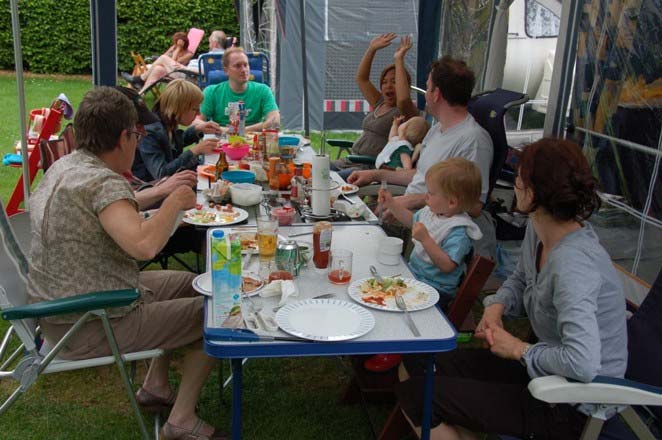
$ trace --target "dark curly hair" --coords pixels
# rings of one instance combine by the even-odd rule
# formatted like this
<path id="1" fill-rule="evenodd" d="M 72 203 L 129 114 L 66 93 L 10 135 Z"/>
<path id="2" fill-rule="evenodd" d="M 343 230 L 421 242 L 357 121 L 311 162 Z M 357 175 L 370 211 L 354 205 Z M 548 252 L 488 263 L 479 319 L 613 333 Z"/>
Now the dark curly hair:
<path id="1" fill-rule="evenodd" d="M 446 101 L 452 106 L 467 106 L 470 99 L 475 83 L 475 76 L 473 72 L 464 61 L 454 59 L 449 56 L 445 56 L 440 59 L 433 62 L 431 66 L 430 75 L 433 85 L 437 87 Z"/>
<path id="2" fill-rule="evenodd" d="M 532 211 L 539 207 L 543 208 L 556 219 L 561 221 L 576 220 L 585 220 L 596 210 L 600 207 L 600 199 L 597 193 L 597 181 L 591 172 L 589 165 L 579 146 L 569 141 L 559 139 L 545 138 L 527 146 L 519 156 L 519 168 L 518 172 L 525 188 L 530 188 L 533 192 Z"/>

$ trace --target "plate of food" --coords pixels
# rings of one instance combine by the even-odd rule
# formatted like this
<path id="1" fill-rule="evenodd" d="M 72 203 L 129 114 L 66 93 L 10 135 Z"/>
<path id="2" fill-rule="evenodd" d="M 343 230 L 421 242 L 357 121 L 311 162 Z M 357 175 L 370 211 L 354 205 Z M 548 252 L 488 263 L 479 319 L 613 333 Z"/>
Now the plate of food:
<path id="1" fill-rule="evenodd" d="M 253 296 L 259 293 L 259 292 L 264 286 L 264 281 L 262 281 L 258 275 L 252 272 L 243 271 L 242 274 L 242 292 L 248 296 Z M 212 285 L 211 272 L 206 272 L 199 275 L 193 280 L 192 285 L 195 291 L 207 296 L 211 296 Z"/>
<path id="2" fill-rule="evenodd" d="M 343 184 L 340 188 L 341 193 L 344 195 L 349 195 L 357 193 L 359 191 L 359 187 L 357 185 L 351 184 L 345 183 L 347 184 Z"/>
<path id="3" fill-rule="evenodd" d="M 405 302 L 409 311 L 416 311 L 426 309 L 435 305 L 439 299 L 439 293 L 432 286 L 412 278 L 392 277 L 385 277 L 382 283 L 378 282 L 375 278 L 366 278 L 357 280 L 350 284 L 348 288 L 348 293 L 351 298 L 362 305 L 384 311 L 403 312 L 397 306 L 395 302 L 395 295 L 401 295 Z"/>
<path id="4" fill-rule="evenodd" d="M 224 226 L 238 223 L 248 219 L 248 212 L 242 209 L 234 207 L 229 203 L 225 205 L 216 204 L 212 207 L 199 204 L 194 208 L 184 213 L 183 222 L 199 226 Z"/>

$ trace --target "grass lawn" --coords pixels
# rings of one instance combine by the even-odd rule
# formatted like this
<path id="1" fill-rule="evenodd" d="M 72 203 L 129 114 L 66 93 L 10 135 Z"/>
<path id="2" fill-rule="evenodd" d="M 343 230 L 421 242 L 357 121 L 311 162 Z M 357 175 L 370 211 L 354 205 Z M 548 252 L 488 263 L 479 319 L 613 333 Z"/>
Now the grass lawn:
<path id="1" fill-rule="evenodd" d="M 25 77 L 25 84 L 26 112 L 35 109 L 50 106 L 51 102 L 61 93 L 65 94 L 76 109 L 83 96 L 92 86 L 91 77 L 78 76 L 74 77 L 31 75 Z M 6 153 L 14 153 L 14 146 L 20 138 L 20 121 L 17 84 L 14 72 L 0 72 L 0 121 L 0 151 L 3 157 Z M 0 193 L 3 203 L 7 203 L 22 169 L 17 167 L 0 166 Z"/>
<path id="2" fill-rule="evenodd" d="M 248 439 L 334 439 L 338 438 L 367 439 L 371 437 L 368 422 L 360 405 L 340 405 L 339 400 L 349 379 L 348 365 L 337 357 L 250 360 L 244 368 L 244 436 Z M 0 418 L 0 439 L 44 438 L 131 439 L 139 437 L 137 426 L 115 366 L 44 376 Z M 28 76 L 25 81 L 26 110 L 48 106 L 59 93 L 66 93 L 75 108 L 92 85 L 89 77 L 68 77 Z M 0 149 L 3 154 L 13 152 L 13 146 L 20 137 L 20 124 L 16 83 L 14 73 L 0 73 Z M 218 375 L 214 372 L 205 386 L 200 402 L 200 415 L 214 425 L 230 430 L 230 389 L 225 390 L 222 403 L 218 397 Z M 8 200 L 22 168 L 1 166 L 0 171 L 0 195 L 5 204 Z M 372 415 L 378 426 L 382 424 L 390 408 L 389 404 L 371 406 Z M 0 384 L 0 401 L 4 401 L 16 383 L 4 380 Z M 334 138 L 355 139 L 356 133 L 333 134 Z M 312 133 L 312 145 L 319 146 L 320 133 Z M 8 324 L 0 319 L 0 334 L 4 334 Z M 138 384 L 142 381 L 144 371 L 140 366 L 137 376 Z M 173 372 L 172 382 L 177 385 L 178 375 Z M 228 374 L 229 364 L 224 361 L 224 374 Z M 179 269 L 173 260 L 170 268 Z M 152 417 L 146 416 L 149 427 Z M 191 254 L 184 257 L 193 262 Z"/>

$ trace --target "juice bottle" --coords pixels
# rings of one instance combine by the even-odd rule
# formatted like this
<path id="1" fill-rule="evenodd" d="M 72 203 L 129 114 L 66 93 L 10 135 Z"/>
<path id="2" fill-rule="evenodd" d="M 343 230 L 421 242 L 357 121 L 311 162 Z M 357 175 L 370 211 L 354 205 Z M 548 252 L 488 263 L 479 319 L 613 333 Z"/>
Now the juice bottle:
<path id="1" fill-rule="evenodd" d="M 212 230 L 210 251 L 211 255 L 213 320 L 215 327 L 234 327 L 241 322 L 241 286 L 242 282 L 241 271 L 241 246 L 239 234 L 227 234 L 222 230 Z"/>
<path id="2" fill-rule="evenodd" d="M 314 250 L 313 261 L 316 268 L 321 269 L 327 268 L 329 261 L 329 255 L 331 246 L 332 232 L 332 226 L 330 222 L 326 221 L 321 221 L 314 224 L 313 231 L 313 244 Z"/>

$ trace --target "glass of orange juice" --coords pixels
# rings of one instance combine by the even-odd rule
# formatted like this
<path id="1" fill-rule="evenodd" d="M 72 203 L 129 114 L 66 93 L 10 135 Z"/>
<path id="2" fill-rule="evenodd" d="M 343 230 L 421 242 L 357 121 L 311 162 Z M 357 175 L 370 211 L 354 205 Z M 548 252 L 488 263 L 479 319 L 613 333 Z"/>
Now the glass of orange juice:
<path id="1" fill-rule="evenodd" d="M 261 258 L 270 258 L 274 256 L 277 247 L 278 227 L 278 219 L 267 216 L 257 216 L 257 228 L 258 250 Z"/>
<path id="2" fill-rule="evenodd" d="M 352 268 L 352 258 L 353 256 L 351 251 L 344 249 L 332 249 L 330 253 L 328 276 L 329 281 L 334 284 L 347 284 L 351 280 Z"/>

